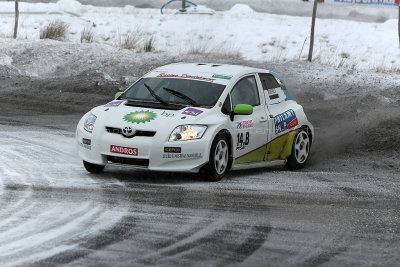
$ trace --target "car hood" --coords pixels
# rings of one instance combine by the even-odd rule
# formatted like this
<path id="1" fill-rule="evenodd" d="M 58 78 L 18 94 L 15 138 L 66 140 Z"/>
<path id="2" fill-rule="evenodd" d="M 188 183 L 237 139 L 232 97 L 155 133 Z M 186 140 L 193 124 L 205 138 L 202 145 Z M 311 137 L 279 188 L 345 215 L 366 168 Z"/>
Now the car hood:
<path id="1" fill-rule="evenodd" d="M 145 130 L 165 130 L 172 131 L 177 125 L 192 124 L 201 124 L 202 120 L 210 111 L 209 109 L 193 107 L 186 107 L 179 110 L 171 110 L 155 108 L 128 106 L 126 105 L 126 101 L 117 101 L 119 100 L 110 102 L 106 105 L 95 108 L 91 111 L 98 117 L 96 123 L 102 124 L 106 127 L 112 127 L 121 128 L 126 126 L 130 126 L 136 129 Z"/>

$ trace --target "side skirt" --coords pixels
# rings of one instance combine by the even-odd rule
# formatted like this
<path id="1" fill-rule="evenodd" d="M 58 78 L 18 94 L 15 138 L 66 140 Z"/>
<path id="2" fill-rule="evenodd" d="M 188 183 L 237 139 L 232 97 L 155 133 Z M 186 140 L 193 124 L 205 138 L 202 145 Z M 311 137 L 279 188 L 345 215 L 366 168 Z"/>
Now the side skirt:
<path id="1" fill-rule="evenodd" d="M 285 164 L 285 160 L 276 160 L 272 161 L 262 161 L 260 162 L 250 163 L 234 164 L 231 169 L 232 170 L 237 170 L 250 169 L 257 168 L 268 167 L 281 166 Z"/>

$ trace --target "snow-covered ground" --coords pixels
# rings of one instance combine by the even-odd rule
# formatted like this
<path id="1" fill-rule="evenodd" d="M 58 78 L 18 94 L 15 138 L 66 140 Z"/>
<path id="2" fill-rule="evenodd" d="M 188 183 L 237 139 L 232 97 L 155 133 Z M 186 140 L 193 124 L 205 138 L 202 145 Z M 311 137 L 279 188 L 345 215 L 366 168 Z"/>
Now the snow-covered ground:
<path id="1" fill-rule="evenodd" d="M 94 33 L 94 42 L 116 46 L 130 33 L 139 37 L 140 47 L 153 36 L 156 51 L 165 52 L 172 56 L 193 53 L 207 54 L 216 57 L 235 57 L 239 55 L 248 60 L 279 62 L 303 60 L 307 57 L 309 40 L 310 18 L 306 17 L 258 13 L 245 4 L 236 4 L 228 11 L 217 11 L 215 15 L 175 15 L 171 10 L 167 10 L 165 15 L 161 15 L 159 9 L 145 8 L 136 8 L 132 6 L 118 7 L 98 7 L 81 4 L 74 0 L 62 0 L 56 3 L 20 3 L 20 20 L 19 39 L 39 40 L 40 31 L 51 21 L 59 19 L 70 25 L 67 42 L 80 42 L 82 30 L 91 28 Z M 389 19 L 382 23 L 373 23 L 334 19 L 318 19 L 317 23 L 314 56 L 316 62 L 333 66 L 341 66 L 353 69 L 371 69 L 383 71 L 400 71 L 400 51 L 398 43 L 397 19 Z M 6 37 L 11 35 L 13 28 L 13 2 L 0 2 L 0 36 Z M 12 57 L 0 53 L 0 65 L 12 65 Z M 0 42 L 0 47 L 7 43 L 6 39 Z M 384 8 L 391 11 L 394 9 Z"/>

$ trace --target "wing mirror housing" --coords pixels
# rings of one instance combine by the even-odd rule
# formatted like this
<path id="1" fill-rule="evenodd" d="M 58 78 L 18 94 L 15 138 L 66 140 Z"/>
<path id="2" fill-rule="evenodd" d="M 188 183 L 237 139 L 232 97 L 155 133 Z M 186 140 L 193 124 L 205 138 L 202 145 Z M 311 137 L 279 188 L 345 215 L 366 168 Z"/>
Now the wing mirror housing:
<path id="1" fill-rule="evenodd" d="M 234 109 L 234 114 L 237 115 L 251 115 L 253 112 L 253 107 L 251 105 L 245 104 L 237 104 Z"/>
<path id="2" fill-rule="evenodd" d="M 253 107 L 251 105 L 245 104 L 237 104 L 234 109 L 233 112 L 230 113 L 230 120 L 233 121 L 234 121 L 234 116 L 237 115 L 251 115 L 253 112 Z"/>
<path id="3" fill-rule="evenodd" d="M 114 97 L 115 100 L 119 98 L 123 93 L 124 92 L 117 92 Z"/>

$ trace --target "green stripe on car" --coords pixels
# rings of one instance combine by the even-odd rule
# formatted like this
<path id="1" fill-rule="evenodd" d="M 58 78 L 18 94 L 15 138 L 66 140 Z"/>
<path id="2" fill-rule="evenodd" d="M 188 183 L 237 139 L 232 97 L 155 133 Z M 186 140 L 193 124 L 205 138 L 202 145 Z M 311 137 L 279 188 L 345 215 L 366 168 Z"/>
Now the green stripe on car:
<path id="1" fill-rule="evenodd" d="M 221 75 L 214 74 L 212 77 L 212 78 L 216 78 L 221 79 L 229 80 L 233 77 L 229 76 Z"/>

